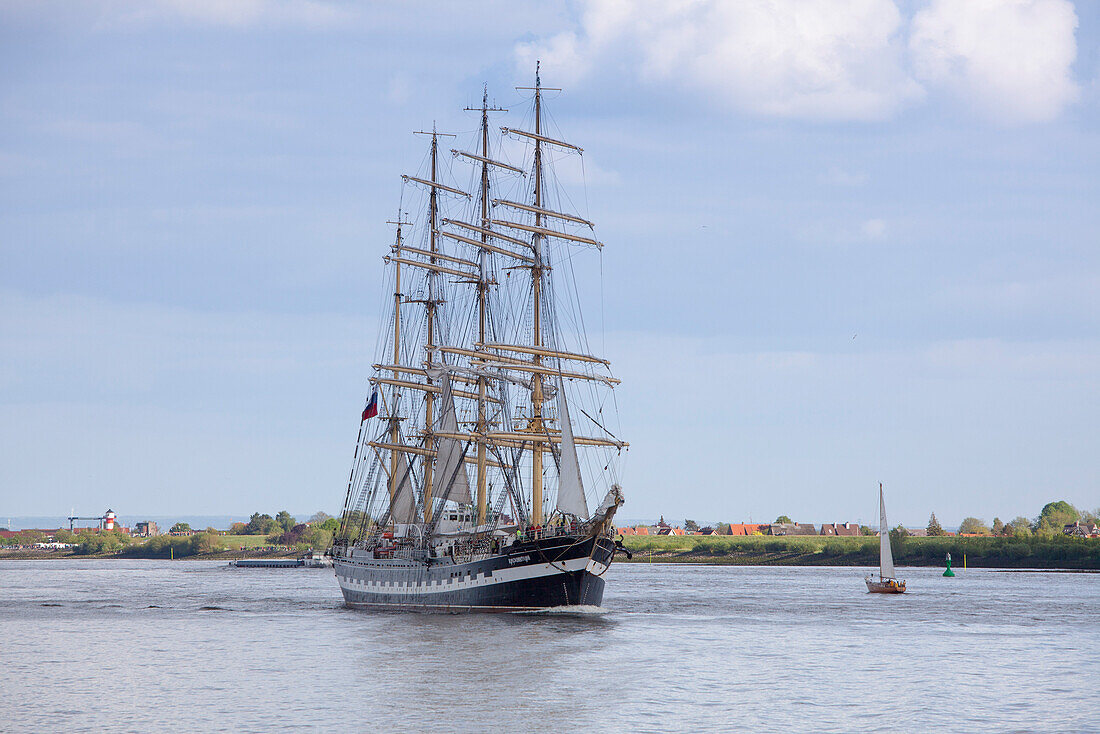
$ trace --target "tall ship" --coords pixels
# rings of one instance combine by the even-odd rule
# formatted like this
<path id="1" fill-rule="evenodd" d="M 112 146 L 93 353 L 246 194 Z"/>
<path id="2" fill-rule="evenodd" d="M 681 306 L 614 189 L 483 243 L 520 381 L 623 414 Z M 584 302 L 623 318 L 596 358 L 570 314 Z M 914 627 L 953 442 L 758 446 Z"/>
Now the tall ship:
<path id="1" fill-rule="evenodd" d="M 589 340 L 581 293 L 601 292 L 602 248 L 593 224 L 575 204 L 586 199 L 562 185 L 583 179 L 583 149 L 563 139 L 544 105 L 547 94 L 562 91 L 542 86 L 537 70 L 534 87 L 516 87 L 524 98 L 524 115 L 515 127 L 498 125 L 507 110 L 490 104 L 485 91 L 480 107 L 465 108 L 481 118 L 469 140 L 433 129 L 424 133 L 429 149 L 417 173 L 403 175 L 402 198 L 386 262 L 383 292 L 390 303 L 382 318 L 367 405 L 363 412 L 340 525 L 332 550 L 335 574 L 348 607 L 438 611 L 527 611 L 602 603 L 606 573 L 621 545 L 614 540 L 613 518 L 624 499 L 619 482 L 619 461 L 628 444 L 619 435 L 614 388 L 620 383 Z"/>

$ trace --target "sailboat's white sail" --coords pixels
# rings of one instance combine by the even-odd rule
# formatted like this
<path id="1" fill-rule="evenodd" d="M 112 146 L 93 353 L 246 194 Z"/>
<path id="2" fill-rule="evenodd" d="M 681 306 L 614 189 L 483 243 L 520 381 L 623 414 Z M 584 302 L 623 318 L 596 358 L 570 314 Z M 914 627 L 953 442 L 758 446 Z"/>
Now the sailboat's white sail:
<path id="1" fill-rule="evenodd" d="M 458 440 L 451 438 L 440 438 L 437 445 L 436 475 L 440 482 L 441 497 L 446 488 L 442 483 L 448 482 L 453 475 L 455 478 L 447 496 L 449 500 L 462 504 L 470 504 L 472 500 L 467 473 L 462 455 L 462 448 Z M 440 433 L 457 434 L 459 429 L 449 375 L 445 370 L 439 370 L 437 374 L 441 384 L 441 404 L 436 429 Z"/>
<path id="2" fill-rule="evenodd" d="M 883 578 L 896 578 L 889 535 L 889 531 L 885 509 L 883 491 L 880 484 L 880 576 Z"/>
<path id="3" fill-rule="evenodd" d="M 396 479 L 398 483 L 391 504 L 391 516 L 394 522 L 405 524 L 416 522 L 416 502 L 413 490 L 411 474 L 404 451 L 398 451 L 396 455 L 395 466 Z"/>
<path id="4" fill-rule="evenodd" d="M 580 468 L 571 424 L 563 381 L 559 378 L 556 398 L 562 434 L 561 451 L 559 470 L 559 483 L 556 506 L 559 511 L 574 515 L 583 520 L 588 519 L 588 510 L 584 492 Z"/>

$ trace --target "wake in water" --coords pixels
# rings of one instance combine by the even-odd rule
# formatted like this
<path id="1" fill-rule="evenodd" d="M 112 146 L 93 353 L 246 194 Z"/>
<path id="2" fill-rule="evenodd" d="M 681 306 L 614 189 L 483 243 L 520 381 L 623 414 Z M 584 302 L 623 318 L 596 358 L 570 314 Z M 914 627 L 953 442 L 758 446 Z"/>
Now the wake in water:
<path id="1" fill-rule="evenodd" d="M 591 605 L 567 605 L 535 610 L 516 612 L 519 614 L 540 615 L 577 616 L 600 616 L 608 614 L 612 611 L 603 607 Z"/>

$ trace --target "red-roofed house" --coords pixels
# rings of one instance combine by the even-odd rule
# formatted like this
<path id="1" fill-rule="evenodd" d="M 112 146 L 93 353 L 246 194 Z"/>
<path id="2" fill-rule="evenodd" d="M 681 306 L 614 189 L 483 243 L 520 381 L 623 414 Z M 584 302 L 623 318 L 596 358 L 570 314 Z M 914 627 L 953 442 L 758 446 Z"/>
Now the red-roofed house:
<path id="1" fill-rule="evenodd" d="M 768 524 L 730 524 L 730 534 L 738 536 L 747 536 L 757 534 L 768 534 L 770 527 Z"/>
<path id="2" fill-rule="evenodd" d="M 851 523 L 826 523 L 821 526 L 819 534 L 823 536 L 860 536 L 859 525 Z"/>
<path id="3" fill-rule="evenodd" d="M 1097 523 L 1091 522 L 1076 521 L 1075 523 L 1065 525 L 1063 532 L 1066 536 L 1085 538 L 1100 538 L 1100 527 Z"/>
<path id="4" fill-rule="evenodd" d="M 54 537 L 61 529 L 47 529 L 33 528 L 35 529 L 13 530 L 0 530 L 0 537 L 6 538 L 11 538 L 22 532 L 33 533 L 40 533 L 45 536 L 48 540 L 52 541 Z"/>
<path id="5" fill-rule="evenodd" d="M 836 534 L 840 536 L 859 536 L 861 535 L 859 524 L 847 522 L 842 524 L 838 523 L 835 524 Z"/>

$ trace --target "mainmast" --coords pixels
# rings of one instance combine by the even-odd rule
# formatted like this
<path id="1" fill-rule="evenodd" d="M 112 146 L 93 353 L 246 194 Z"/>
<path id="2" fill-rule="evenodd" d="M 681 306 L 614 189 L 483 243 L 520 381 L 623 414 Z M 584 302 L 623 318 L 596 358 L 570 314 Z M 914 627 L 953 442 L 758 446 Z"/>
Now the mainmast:
<path id="1" fill-rule="evenodd" d="M 527 429 L 532 435 L 532 522 L 537 525 L 543 522 L 543 443 L 539 440 L 545 432 L 542 412 L 543 408 L 543 385 L 541 373 L 533 373 L 531 379 L 531 397 L 532 415 Z M 542 357 L 538 350 L 542 349 L 541 307 L 543 264 L 543 236 L 539 233 L 533 233 L 532 240 L 535 262 L 531 265 L 533 309 L 533 363 L 536 368 L 541 367 Z M 534 207 L 539 211 L 543 207 L 542 196 L 541 81 L 537 64 L 536 68 L 535 101 L 535 130 L 534 167 Z M 535 219 L 536 227 L 542 227 L 542 214 L 536 210 Z"/>
<path id="2" fill-rule="evenodd" d="M 437 307 L 435 282 L 436 272 L 428 270 L 428 289 L 426 309 L 427 325 L 426 352 L 430 361 L 432 354 L 431 349 L 434 345 L 436 312 Z M 435 264 L 437 259 L 433 256 L 437 251 L 437 229 L 438 193 L 436 187 L 432 185 L 429 196 L 429 233 L 430 251 L 434 254 L 429 259 L 430 264 Z M 425 524 L 431 524 L 431 509 L 434 456 L 425 456 L 423 495 Z M 433 420 L 434 392 L 426 392 L 425 434 L 425 449 L 434 450 Z M 433 125 L 431 148 L 431 175 L 430 179 L 433 184 L 437 183 L 438 136 Z M 426 376 L 426 380 L 429 384 L 433 381 L 429 372 Z"/>
<path id="3" fill-rule="evenodd" d="M 437 264 L 438 246 L 438 189 L 453 190 L 438 182 L 438 138 L 441 134 L 433 127 L 432 133 L 418 130 L 416 134 L 431 135 L 430 160 L 430 180 L 426 182 L 429 188 L 429 231 L 428 290 L 425 306 L 427 322 L 425 348 L 428 362 L 432 360 L 435 344 L 435 330 L 437 318 L 437 306 L 441 301 L 437 297 L 436 277 L 443 268 Z M 424 447 L 427 451 L 424 457 L 424 477 L 423 488 L 424 522 L 429 525 L 432 520 L 432 496 L 436 441 L 433 428 L 435 392 L 428 390 L 425 394 L 425 406 Z M 434 382 L 429 371 L 425 377 L 427 384 Z"/>

